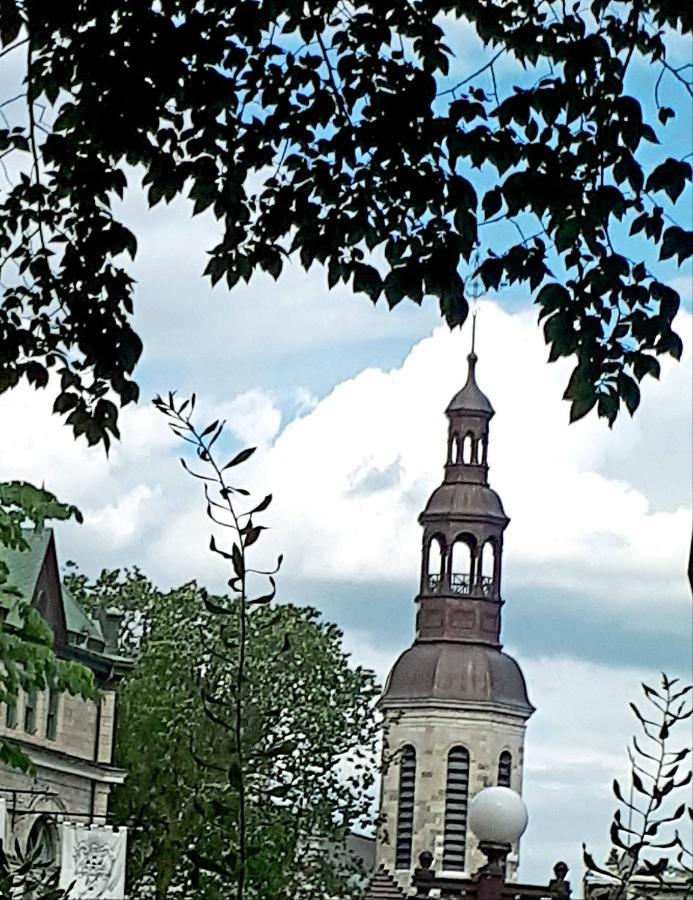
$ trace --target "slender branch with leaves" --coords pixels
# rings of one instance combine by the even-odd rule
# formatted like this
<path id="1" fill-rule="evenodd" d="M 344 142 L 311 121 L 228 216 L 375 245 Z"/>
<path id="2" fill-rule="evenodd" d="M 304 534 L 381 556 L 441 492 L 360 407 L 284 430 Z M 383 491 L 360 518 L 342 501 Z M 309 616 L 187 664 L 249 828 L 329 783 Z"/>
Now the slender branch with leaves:
<path id="1" fill-rule="evenodd" d="M 225 464 L 220 463 L 213 448 L 223 430 L 224 422 L 215 421 L 199 431 L 192 422 L 195 405 L 195 395 L 178 403 L 170 392 L 166 401 L 158 396 L 153 403 L 168 419 L 173 433 L 194 447 L 199 460 L 211 474 L 204 474 L 192 471 L 182 457 L 181 462 L 190 474 L 203 481 L 208 516 L 214 524 L 230 530 L 234 535 L 230 552 L 217 546 L 214 536 L 210 538 L 210 549 L 232 564 L 233 575 L 228 581 L 229 588 L 237 597 L 238 632 L 234 692 L 234 719 L 233 723 L 234 747 L 227 774 L 238 794 L 237 817 L 237 852 L 229 856 L 230 872 L 234 879 L 236 900 L 243 900 L 248 862 L 247 847 L 246 783 L 244 741 L 244 703 L 248 605 L 270 602 L 276 591 L 272 574 L 268 575 L 272 586 L 270 594 L 249 600 L 248 595 L 246 551 L 258 539 L 263 528 L 254 524 L 252 516 L 267 508 L 271 500 L 271 494 L 249 511 L 241 512 L 236 507 L 236 498 L 249 495 L 245 489 L 232 486 L 227 479 L 226 472 L 249 458 L 256 448 L 244 449 Z M 214 697 L 205 696 L 206 711 L 211 718 L 216 719 L 213 709 Z M 233 610 L 216 604 L 216 611 L 227 617 Z M 205 860 L 198 858 L 203 868 Z M 281 556 L 277 564 L 277 571 L 281 563 Z"/>
<path id="2" fill-rule="evenodd" d="M 692 686 L 681 687 L 678 680 L 663 675 L 659 691 L 643 683 L 643 690 L 648 707 L 644 712 L 633 702 L 631 707 L 641 726 L 642 738 L 634 737 L 628 752 L 631 768 L 631 788 L 626 792 L 617 778 L 613 784 L 613 791 L 620 805 L 614 814 L 610 830 L 613 852 L 607 867 L 597 865 L 589 852 L 584 848 L 584 860 L 588 873 L 593 873 L 604 882 L 589 895 L 596 900 L 649 900 L 664 883 L 673 878 L 688 890 L 686 896 L 693 896 L 693 875 L 691 852 L 681 831 L 685 826 L 685 818 L 693 819 L 693 809 L 684 802 L 675 802 L 676 792 L 689 789 L 693 776 L 690 767 L 683 771 L 691 752 L 690 746 L 672 750 L 670 742 L 672 731 L 690 719 L 693 713 L 690 701 Z M 668 851 L 667 855 L 659 855 L 661 851 Z"/>
<path id="3" fill-rule="evenodd" d="M 231 537 L 225 544 L 212 535 L 209 548 L 230 566 L 229 596 L 218 598 L 198 588 L 204 608 L 188 622 L 194 632 L 189 638 L 200 648 L 193 666 L 201 709 L 214 742 L 193 733 L 188 750 L 202 778 L 195 800 L 201 832 L 186 854 L 194 869 L 188 884 L 197 897 L 273 900 L 290 896 L 295 900 L 321 900 L 326 896 L 351 897 L 357 889 L 353 877 L 359 866 L 346 850 L 351 826 L 365 822 L 370 812 L 378 725 L 373 708 L 378 692 L 372 672 L 351 668 L 340 646 L 341 634 L 335 626 L 322 624 L 315 610 L 273 604 L 276 588 L 274 576 L 281 566 L 282 556 L 271 569 L 250 565 L 249 552 L 267 528 L 256 519 L 272 502 L 271 494 L 254 503 L 232 475 L 255 451 L 247 448 L 223 463 L 219 450 L 224 423 L 217 421 L 200 428 L 193 421 L 195 399 L 180 401 L 172 394 L 154 401 L 176 435 L 192 446 L 199 465 L 195 468 L 182 458 L 184 468 L 202 482 L 209 520 Z M 255 591 L 256 581 L 269 582 L 269 589 Z"/>

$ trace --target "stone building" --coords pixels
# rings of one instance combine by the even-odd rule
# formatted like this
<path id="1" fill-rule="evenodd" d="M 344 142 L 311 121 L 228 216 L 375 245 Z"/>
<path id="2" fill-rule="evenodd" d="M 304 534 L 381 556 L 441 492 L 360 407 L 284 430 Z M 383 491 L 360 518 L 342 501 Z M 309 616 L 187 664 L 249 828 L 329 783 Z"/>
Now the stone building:
<path id="1" fill-rule="evenodd" d="M 1 550 L 2 558 L 9 568 L 9 583 L 42 614 L 53 630 L 55 654 L 61 659 L 80 663 L 91 669 L 100 692 L 99 702 L 87 700 L 51 689 L 30 694 L 22 691 L 15 706 L 0 705 L 0 735 L 10 739 L 24 751 L 33 764 L 34 774 L 26 774 L 0 766 L 0 798 L 5 800 L 5 846 L 12 847 L 17 838 L 23 850 L 40 843 L 44 860 L 59 859 L 59 823 L 64 820 L 85 824 L 106 823 L 110 790 L 124 781 L 125 773 L 112 765 L 115 721 L 115 686 L 130 664 L 116 654 L 116 644 L 119 615 L 114 611 L 103 611 L 98 622 L 89 617 L 61 582 L 52 529 L 41 528 L 25 533 L 30 548 L 24 552 Z M 16 620 L 16 600 L 0 591 L 0 612 L 5 616 L 5 628 L 10 630 Z"/>
<path id="2" fill-rule="evenodd" d="M 471 874 L 484 862 L 467 827 L 467 808 L 473 796 L 484 787 L 498 784 L 522 791 L 523 749 L 526 724 L 533 711 L 521 670 L 500 644 L 503 535 L 509 521 L 499 497 L 489 485 L 489 423 L 495 411 L 476 383 L 476 354 L 471 350 L 467 382 L 447 406 L 449 429 L 443 483 L 433 492 L 419 520 L 423 528 L 422 561 L 414 644 L 394 663 L 379 704 L 384 716 L 384 761 L 376 855 L 381 891 L 391 874 L 402 887 L 407 887 L 419 854 L 426 850 L 434 855 L 434 867 L 440 874 Z M 518 848 L 514 848 L 509 860 L 510 877 L 517 870 Z"/>

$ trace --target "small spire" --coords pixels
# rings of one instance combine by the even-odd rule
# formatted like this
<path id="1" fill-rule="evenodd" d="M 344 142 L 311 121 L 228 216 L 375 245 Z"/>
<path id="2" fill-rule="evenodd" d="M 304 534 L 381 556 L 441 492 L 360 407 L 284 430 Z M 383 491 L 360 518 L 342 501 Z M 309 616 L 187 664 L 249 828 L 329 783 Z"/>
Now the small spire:
<path id="1" fill-rule="evenodd" d="M 468 365 L 468 372 L 466 385 L 470 385 L 475 383 L 475 369 L 478 358 L 475 350 L 477 309 L 475 308 L 472 313 L 472 333 L 471 350 L 467 357 Z"/>
<path id="2" fill-rule="evenodd" d="M 477 245 L 472 260 L 472 273 L 467 293 L 473 302 L 472 313 L 472 332 L 471 351 L 467 358 L 469 364 L 468 383 L 474 382 L 475 365 L 478 358 L 475 351 L 476 331 L 476 322 L 478 311 L 478 300 L 482 292 L 482 287 L 476 274 L 479 266 L 480 253 Z"/>

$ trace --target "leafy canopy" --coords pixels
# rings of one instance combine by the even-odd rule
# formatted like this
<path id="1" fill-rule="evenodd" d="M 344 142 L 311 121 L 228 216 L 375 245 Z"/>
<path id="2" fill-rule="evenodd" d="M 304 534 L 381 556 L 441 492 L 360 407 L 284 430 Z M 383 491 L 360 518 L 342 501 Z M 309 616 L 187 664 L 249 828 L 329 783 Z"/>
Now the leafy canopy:
<path id="1" fill-rule="evenodd" d="M 115 762 L 129 772 L 125 784 L 114 791 L 113 810 L 118 820 L 134 825 L 128 871 L 133 892 L 155 889 L 154 897 L 166 897 L 175 889 L 205 900 L 229 897 L 238 811 L 233 720 L 235 666 L 239 645 L 237 600 L 210 596 L 193 582 L 163 594 L 136 569 L 102 573 L 93 585 L 75 570 L 66 577 L 69 586 L 83 603 L 118 605 L 126 615 L 122 649 L 137 652 L 137 663 L 119 691 Z M 245 896 L 262 898 L 351 896 L 348 879 L 356 867 L 333 849 L 342 847 L 352 824 L 368 814 L 374 770 L 372 757 L 377 726 L 372 707 L 377 692 L 372 673 L 350 666 L 337 627 L 324 623 L 312 608 L 264 604 L 247 616 L 243 746 L 247 785 L 248 858 Z"/>
<path id="2" fill-rule="evenodd" d="M 681 341 L 672 328 L 680 297 L 645 260 L 682 262 L 692 253 L 692 237 L 674 218 L 692 167 L 657 145 L 675 113 L 666 85 L 690 95 L 689 69 L 670 63 L 670 44 L 691 28 L 690 4 L 677 0 L 626 3 L 595 0 L 588 6 L 533 0 L 380 0 L 376 3 L 329 0 L 160 0 L 126 5 L 110 0 L 35 5 L 27 0 L 1 0 L 0 53 L 24 55 L 26 90 L 6 107 L 26 112 L 0 125 L 0 151 L 14 177 L 0 201 L 0 262 L 3 296 L 0 312 L 0 392 L 22 379 L 44 387 L 53 368 L 60 386 L 54 408 L 92 444 L 117 436 L 118 406 L 138 398 L 132 374 L 143 347 L 132 327 L 133 284 L 121 257 L 137 253 L 136 236 L 113 215 L 113 201 L 124 196 L 137 166 L 151 205 L 187 195 L 195 215 L 209 209 L 220 229 L 204 272 L 231 287 L 262 269 L 277 279 L 289 257 L 325 266 L 330 287 L 341 281 L 391 306 L 433 295 L 450 326 L 460 325 L 468 313 L 464 282 L 476 270 L 487 288 L 528 283 L 540 308 L 551 358 L 572 357 L 576 365 L 566 391 L 574 419 L 594 408 L 613 423 L 622 400 L 631 414 L 639 404 L 639 380 L 659 374 L 658 354 L 681 355 Z M 658 122 L 648 122 L 627 81 L 635 65 L 652 73 Z M 488 51 L 478 72 L 455 74 L 472 36 Z"/>

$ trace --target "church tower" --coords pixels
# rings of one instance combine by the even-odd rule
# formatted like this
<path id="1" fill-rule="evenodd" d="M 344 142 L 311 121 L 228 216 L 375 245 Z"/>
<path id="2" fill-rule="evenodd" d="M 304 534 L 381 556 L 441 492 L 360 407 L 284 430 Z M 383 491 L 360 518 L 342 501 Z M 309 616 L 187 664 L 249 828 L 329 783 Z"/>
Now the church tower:
<path id="1" fill-rule="evenodd" d="M 417 607 L 415 642 L 395 662 L 379 705 L 384 716 L 384 766 L 376 860 L 406 888 L 421 851 L 434 854 L 434 868 L 441 874 L 470 874 L 485 862 L 467 828 L 467 810 L 472 798 L 484 787 L 503 784 L 521 793 L 525 727 L 533 711 L 519 665 L 500 649 L 503 534 L 509 522 L 499 497 L 488 484 L 489 424 L 495 410 L 476 383 L 477 357 L 472 347 L 466 384 L 452 399 L 446 411 L 449 423 L 444 480 L 431 496 L 419 520 L 423 528 L 422 564 Z M 509 876 L 517 869 L 518 848 L 508 858 Z"/>

